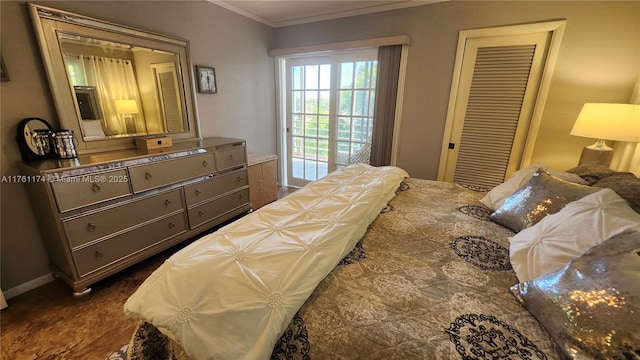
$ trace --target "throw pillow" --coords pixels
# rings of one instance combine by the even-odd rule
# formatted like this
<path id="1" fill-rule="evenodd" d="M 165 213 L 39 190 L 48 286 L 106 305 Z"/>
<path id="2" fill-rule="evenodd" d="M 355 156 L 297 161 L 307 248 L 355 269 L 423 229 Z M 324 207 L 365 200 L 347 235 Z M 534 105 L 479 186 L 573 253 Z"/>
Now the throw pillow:
<path id="1" fill-rule="evenodd" d="M 526 184 L 507 198 L 500 207 L 495 210 L 490 216 L 491 220 L 517 232 L 534 225 L 547 215 L 555 213 L 559 211 L 568 203 L 600 190 L 601 189 L 577 184 L 559 179 L 551 175 L 543 169 L 539 169 Z"/>
<path id="2" fill-rule="evenodd" d="M 606 166 L 595 163 L 589 163 L 587 164 L 580 165 L 571 169 L 567 170 L 568 173 L 576 174 L 583 179 L 588 182 L 589 185 L 593 185 L 602 179 L 611 175 L 615 172 Z"/>
<path id="3" fill-rule="evenodd" d="M 602 188 L 609 188 L 613 190 L 628 202 L 632 209 L 633 209 L 640 214 L 640 179 L 636 177 L 633 173 L 623 172 L 616 172 L 611 175 L 600 180 L 593 185 Z"/>
<path id="4" fill-rule="evenodd" d="M 520 282 L 525 282 L 547 273 L 558 270 L 564 266 L 572 259 L 580 255 L 590 248 L 617 234 L 627 230 L 633 230 L 640 231 L 640 215 L 631 209 L 624 199 L 610 189 L 602 189 L 596 193 L 586 196 L 579 200 L 571 202 L 558 213 L 545 217 L 536 225 L 524 230 L 510 238 L 510 258 L 512 266 Z"/>
<path id="5" fill-rule="evenodd" d="M 103 130 L 100 120 L 95 120 L 87 121 L 83 120 L 82 122 L 82 126 L 84 134 L 84 137 L 100 137 L 102 138 L 107 137 L 106 136 Z"/>
<path id="6" fill-rule="evenodd" d="M 640 277 L 640 232 L 624 232 L 594 247 L 559 270 L 511 287 L 511 292 L 545 328 L 554 340 L 567 359 L 636 359 L 640 351 L 640 332 L 637 327 L 640 322 L 640 287 L 637 282 Z"/>
<path id="7" fill-rule="evenodd" d="M 482 203 L 490 209 L 495 210 L 503 204 L 504 200 L 528 182 L 532 178 L 534 173 L 541 168 L 545 169 L 549 173 L 554 176 L 561 179 L 579 184 L 587 185 L 587 182 L 577 175 L 566 172 L 563 172 L 547 168 L 541 163 L 538 163 L 534 165 L 517 171 L 510 176 L 508 180 L 498 185 L 489 191 L 480 201 Z"/>

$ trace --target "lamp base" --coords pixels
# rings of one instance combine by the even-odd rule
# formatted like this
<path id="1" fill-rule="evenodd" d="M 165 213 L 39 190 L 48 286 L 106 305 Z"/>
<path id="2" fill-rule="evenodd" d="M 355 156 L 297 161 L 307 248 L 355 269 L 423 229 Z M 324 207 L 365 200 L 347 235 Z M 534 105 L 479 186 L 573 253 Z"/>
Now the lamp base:
<path id="1" fill-rule="evenodd" d="M 595 163 L 600 165 L 609 166 L 612 159 L 613 151 L 611 148 L 607 149 L 594 149 L 589 147 L 585 147 L 582 151 L 581 157 L 578 165 L 582 165 L 590 163 Z"/>
<path id="2" fill-rule="evenodd" d="M 125 122 L 125 126 L 126 134 L 135 134 L 137 133 L 135 124 L 133 116 L 126 114 L 124 117 Z"/>

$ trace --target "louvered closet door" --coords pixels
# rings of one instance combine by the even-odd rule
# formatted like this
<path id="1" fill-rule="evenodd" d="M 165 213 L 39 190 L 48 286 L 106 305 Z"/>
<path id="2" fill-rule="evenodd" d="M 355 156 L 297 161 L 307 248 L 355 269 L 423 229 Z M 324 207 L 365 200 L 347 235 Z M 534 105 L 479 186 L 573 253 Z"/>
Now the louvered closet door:
<path id="1" fill-rule="evenodd" d="M 185 130 L 184 122 L 183 109 L 181 105 L 181 101 L 178 84 L 178 80 L 176 70 L 174 63 L 163 63 L 151 65 L 155 75 L 156 93 L 158 104 L 159 118 L 163 120 L 164 130 L 170 132 L 180 132 Z"/>
<path id="2" fill-rule="evenodd" d="M 449 142 L 446 151 L 445 181 L 490 188 L 504 181 L 505 177 L 517 169 L 521 160 L 533 110 L 535 105 L 550 36 L 548 32 L 534 34 L 467 39 L 465 47 Z"/>

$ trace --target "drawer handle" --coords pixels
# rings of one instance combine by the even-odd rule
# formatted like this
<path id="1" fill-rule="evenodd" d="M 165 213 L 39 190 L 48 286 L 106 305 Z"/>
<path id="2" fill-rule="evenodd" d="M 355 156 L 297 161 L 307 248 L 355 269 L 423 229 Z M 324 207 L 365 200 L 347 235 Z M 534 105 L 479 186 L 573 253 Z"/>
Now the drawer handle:
<path id="1" fill-rule="evenodd" d="M 147 180 L 151 180 L 153 176 L 151 173 L 147 172 L 145 174 L 145 179 Z"/>
<path id="2" fill-rule="evenodd" d="M 174 222 L 170 222 L 168 225 L 169 229 L 172 229 L 176 227 L 176 224 Z"/>
<path id="3" fill-rule="evenodd" d="M 166 199 L 164 203 L 165 203 L 165 206 L 170 206 L 172 204 L 171 200 L 167 199 Z"/>
<path id="4" fill-rule="evenodd" d="M 201 194 L 201 191 L 198 189 L 195 190 L 195 195 L 198 196 Z"/>
<path id="5" fill-rule="evenodd" d="M 235 160 L 235 155 L 233 154 L 232 153 L 229 157 L 230 160 Z"/>
<path id="6" fill-rule="evenodd" d="M 208 165 L 208 163 L 205 159 L 203 162 L 202 160 L 202 165 L 203 167 L 207 167 Z"/>
<path id="7" fill-rule="evenodd" d="M 101 190 L 100 184 L 99 186 L 97 183 L 94 183 L 92 186 L 92 190 L 95 192 L 97 192 Z"/>
<path id="8" fill-rule="evenodd" d="M 102 259 L 104 257 L 104 253 L 100 251 L 97 251 L 94 253 L 94 257 L 97 259 Z"/>
<path id="9" fill-rule="evenodd" d="M 238 176 L 237 179 L 238 182 L 241 182 L 243 178 L 240 176 Z"/>
<path id="10" fill-rule="evenodd" d="M 240 200 L 244 199 L 244 195 L 242 194 L 240 194 L 239 197 Z"/>
<path id="11" fill-rule="evenodd" d="M 96 224 L 94 223 L 88 223 L 87 228 L 88 231 L 90 232 L 94 232 L 97 228 Z"/>
<path id="12" fill-rule="evenodd" d="M 201 209 L 198 213 L 198 216 L 203 217 L 205 214 Z"/>

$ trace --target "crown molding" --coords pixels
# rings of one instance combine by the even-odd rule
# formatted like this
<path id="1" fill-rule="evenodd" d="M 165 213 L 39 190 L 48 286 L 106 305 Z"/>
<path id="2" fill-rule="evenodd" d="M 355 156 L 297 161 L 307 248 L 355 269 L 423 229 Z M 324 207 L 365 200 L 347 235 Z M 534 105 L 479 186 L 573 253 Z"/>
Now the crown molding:
<path id="1" fill-rule="evenodd" d="M 260 16 L 243 9 L 241 9 L 233 5 L 233 1 L 227 0 L 207 0 L 207 1 L 253 20 L 274 28 L 310 23 L 348 17 L 394 10 L 448 1 L 450 0 L 409 0 L 393 3 L 380 5 L 370 6 L 358 9 L 330 13 L 312 16 L 301 16 L 295 19 L 282 21 L 273 21 Z"/>

